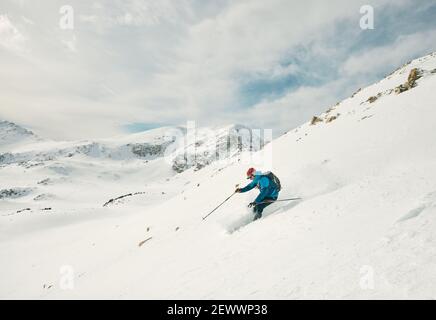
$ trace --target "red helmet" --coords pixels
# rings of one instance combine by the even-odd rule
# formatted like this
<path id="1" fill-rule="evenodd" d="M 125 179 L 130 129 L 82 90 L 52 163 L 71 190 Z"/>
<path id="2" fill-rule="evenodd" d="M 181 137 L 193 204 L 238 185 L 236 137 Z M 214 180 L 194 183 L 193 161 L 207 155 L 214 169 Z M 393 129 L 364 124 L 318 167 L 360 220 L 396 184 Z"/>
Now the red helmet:
<path id="1" fill-rule="evenodd" d="M 249 168 L 247 172 L 247 178 L 250 178 L 255 175 L 256 170 L 254 169 L 256 168 Z"/>

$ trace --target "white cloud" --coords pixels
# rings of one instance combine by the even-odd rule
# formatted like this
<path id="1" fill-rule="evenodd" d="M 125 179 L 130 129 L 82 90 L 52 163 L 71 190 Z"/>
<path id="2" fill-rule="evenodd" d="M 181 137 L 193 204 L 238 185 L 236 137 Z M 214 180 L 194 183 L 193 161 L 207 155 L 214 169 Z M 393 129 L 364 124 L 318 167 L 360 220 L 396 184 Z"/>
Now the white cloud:
<path id="1" fill-rule="evenodd" d="M 178 0 L 177 2 L 169 0 L 112 0 L 110 5 L 99 3 L 92 4 L 93 14 L 80 14 L 79 18 L 83 21 L 98 24 L 100 28 L 105 29 L 121 26 L 146 27 L 150 27 L 162 24 L 169 23 L 177 24 L 187 18 L 192 17 L 193 13 L 191 9 L 192 5 L 190 0 Z"/>
<path id="2" fill-rule="evenodd" d="M 353 56 L 346 60 L 342 66 L 341 71 L 345 76 L 368 75 L 373 74 L 378 70 L 382 69 L 399 67 L 410 55 L 417 56 L 426 54 L 436 49 L 434 44 L 436 43 L 436 29 L 435 29 L 398 37 L 395 42 L 391 44 L 373 48 L 369 48 L 361 54 Z"/>
<path id="3" fill-rule="evenodd" d="M 61 41 L 65 46 L 67 49 L 74 53 L 77 52 L 77 37 L 74 35 L 73 35 L 67 39 L 61 40 Z"/>
<path id="4" fill-rule="evenodd" d="M 9 50 L 13 51 L 18 52 L 22 51 L 24 46 L 25 38 L 15 26 L 11 22 L 7 15 L 0 15 L 0 45 Z"/>
<path id="5" fill-rule="evenodd" d="M 154 80 L 146 92 L 143 88 L 131 94 L 137 99 L 142 96 L 146 104 L 160 99 L 172 101 L 171 105 L 160 105 L 159 110 L 167 108 L 169 113 L 179 106 L 183 115 L 208 121 L 221 117 L 224 112 L 233 113 L 241 104 L 238 92 L 241 78 L 254 77 L 274 78 L 296 73 L 299 69 L 294 64 L 284 68 L 281 64 L 283 57 L 292 52 L 293 47 L 307 44 L 314 38 L 320 38 L 324 34 L 330 35 L 338 20 L 353 17 L 358 21 L 360 1 L 333 1 L 325 2 L 309 0 L 302 3 L 275 0 L 267 1 L 238 1 L 217 14 L 189 27 L 187 36 L 176 50 L 178 62 L 168 67 L 168 71 L 160 74 Z"/>
<path id="6" fill-rule="evenodd" d="M 176 6 L 175 3 L 168 0 L 150 0 L 148 1 L 133 0 L 125 2 L 124 9 L 125 12 L 121 15 L 116 17 L 116 21 L 122 25 L 144 26 L 151 26 L 166 22 L 178 21 L 180 13 L 179 10 L 185 7 L 188 9 L 187 2 L 183 1 Z"/>
<path id="7" fill-rule="evenodd" d="M 342 69 L 348 78 L 328 85 L 312 84 L 291 91 L 278 100 L 264 101 L 251 108 L 242 108 L 240 86 L 247 79 L 275 80 L 291 75 L 295 76 L 312 71 L 312 78 L 323 80 L 321 60 L 338 59 L 338 53 L 345 53 L 341 43 L 353 42 L 353 37 L 360 32 L 358 21 L 361 0 L 339 0 L 325 1 L 307 0 L 303 2 L 276 0 L 205 1 L 199 0 L 164 1 L 148 0 L 74 1 L 73 7 L 77 17 L 74 30 L 68 31 L 58 29 L 59 3 L 54 0 L 48 0 L 43 3 L 27 2 L 19 7 L 8 1 L 4 9 L 10 19 L 3 18 L 0 29 L 0 44 L 7 43 L 9 48 L 26 46 L 26 54 L 15 56 L 0 51 L 0 67 L 4 73 L 0 73 L 0 117 L 44 130 L 46 134 L 61 138 L 108 136 L 120 129 L 120 125 L 130 122 L 183 123 L 188 119 L 194 119 L 203 124 L 230 122 L 260 123 L 268 127 L 289 128 L 308 118 L 338 97 L 360 78 L 364 69 L 359 61 L 371 62 L 371 56 L 387 53 L 375 51 L 355 59 L 351 56 Z M 408 56 L 419 43 L 410 40 L 410 44 L 394 48 Z M 336 30 L 337 23 L 349 19 L 356 30 Z M 377 4 L 405 5 L 411 1 L 380 0 Z M 285 60 L 296 55 L 302 56 L 305 65 Z M 30 24 L 20 18 L 24 16 L 35 24 Z M 298 53 L 299 47 L 308 50 L 306 57 L 306 52 Z M 333 39 L 340 39 L 335 43 L 329 43 Z M 399 56 L 389 62 L 401 60 Z M 353 82 L 352 77 L 359 78 Z"/>
<path id="8" fill-rule="evenodd" d="M 82 14 L 78 16 L 80 17 L 79 18 L 82 22 L 97 23 L 99 18 L 98 17 L 97 15 L 86 15 Z"/>
<path id="9" fill-rule="evenodd" d="M 24 22 L 31 25 L 34 25 L 34 22 L 30 19 L 26 18 L 28 17 L 23 16 L 21 17 Z"/>
<path id="10" fill-rule="evenodd" d="M 354 87 L 355 83 L 350 83 L 345 79 L 341 79 L 316 87 L 302 86 L 280 98 L 272 101 L 263 101 L 254 106 L 251 115 L 250 125 L 254 126 L 258 126 L 262 128 L 272 128 L 275 136 L 279 135 L 297 126 L 310 120 L 313 115 L 318 115 L 337 103 L 337 98 L 344 88 L 349 89 Z M 238 115 L 242 118 L 244 113 Z"/>

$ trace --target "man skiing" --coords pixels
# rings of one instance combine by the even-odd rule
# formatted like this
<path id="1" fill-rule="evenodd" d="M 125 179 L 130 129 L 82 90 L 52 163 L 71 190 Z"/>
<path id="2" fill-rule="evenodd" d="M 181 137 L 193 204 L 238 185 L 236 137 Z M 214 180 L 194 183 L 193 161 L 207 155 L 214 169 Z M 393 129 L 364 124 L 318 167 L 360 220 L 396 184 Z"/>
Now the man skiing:
<path id="1" fill-rule="evenodd" d="M 265 174 L 255 170 L 254 168 L 250 168 L 247 172 L 247 179 L 253 180 L 247 185 L 243 188 L 238 188 L 234 191 L 237 193 L 243 193 L 251 190 L 256 187 L 259 187 L 260 192 L 255 201 L 250 203 L 248 207 L 253 207 L 254 221 L 262 217 L 263 209 L 272 203 L 277 200 L 279 192 L 281 188 L 280 181 L 273 173 L 269 172 Z"/>

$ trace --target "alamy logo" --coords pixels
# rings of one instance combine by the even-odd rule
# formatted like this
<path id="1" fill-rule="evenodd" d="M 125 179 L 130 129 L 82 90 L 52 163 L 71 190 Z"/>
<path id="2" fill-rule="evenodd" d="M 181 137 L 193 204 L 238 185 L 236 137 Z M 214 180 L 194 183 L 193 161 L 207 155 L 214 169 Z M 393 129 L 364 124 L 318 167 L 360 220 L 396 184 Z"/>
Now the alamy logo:
<path id="1" fill-rule="evenodd" d="M 361 275 L 359 283 L 361 289 L 366 290 L 370 290 L 374 289 L 374 270 L 373 266 L 365 265 L 360 268 L 360 273 Z"/>
<path id="2" fill-rule="evenodd" d="M 215 161 L 224 165 L 230 162 L 236 154 L 247 151 L 258 151 L 262 149 L 264 145 L 272 141 L 272 129 L 254 129 L 245 127 L 224 129 L 218 132 L 210 128 L 205 128 L 197 129 L 195 121 L 188 121 L 186 127 L 186 132 L 172 129 L 165 133 L 165 141 L 172 142 L 165 149 L 164 154 L 166 162 L 171 164 L 176 171 L 180 172 L 195 165 L 200 167 L 209 163 Z M 262 153 L 246 153 L 244 157 L 239 160 L 241 163 L 272 168 L 272 149 L 270 145 L 267 151 L 264 148 Z"/>
<path id="3" fill-rule="evenodd" d="M 59 22 L 59 27 L 63 30 L 73 30 L 74 28 L 74 10 L 72 6 L 68 5 L 65 5 L 60 8 L 59 12 L 61 15 Z"/>
<path id="4" fill-rule="evenodd" d="M 374 8 L 370 5 L 364 5 L 360 8 L 360 12 L 363 16 L 360 19 L 360 28 L 363 30 L 374 29 Z"/>
<path id="5" fill-rule="evenodd" d="M 60 289 L 65 290 L 73 290 L 75 285 L 74 280 L 75 280 L 74 269 L 72 266 L 68 265 L 62 265 L 60 269 L 60 273 L 61 277 L 60 278 L 59 285 Z"/>

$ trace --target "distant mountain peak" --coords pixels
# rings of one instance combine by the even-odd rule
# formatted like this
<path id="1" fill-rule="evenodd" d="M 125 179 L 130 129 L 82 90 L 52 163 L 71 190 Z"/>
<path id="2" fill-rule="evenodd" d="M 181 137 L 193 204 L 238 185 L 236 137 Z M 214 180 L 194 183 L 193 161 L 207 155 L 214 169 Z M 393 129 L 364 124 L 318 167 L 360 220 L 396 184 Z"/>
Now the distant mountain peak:
<path id="1" fill-rule="evenodd" d="M 14 123 L 9 121 L 4 120 L 0 120 L 0 147 L 7 146 L 12 144 L 24 142 L 28 141 L 28 142 L 37 140 L 38 138 L 33 132 Z"/>

